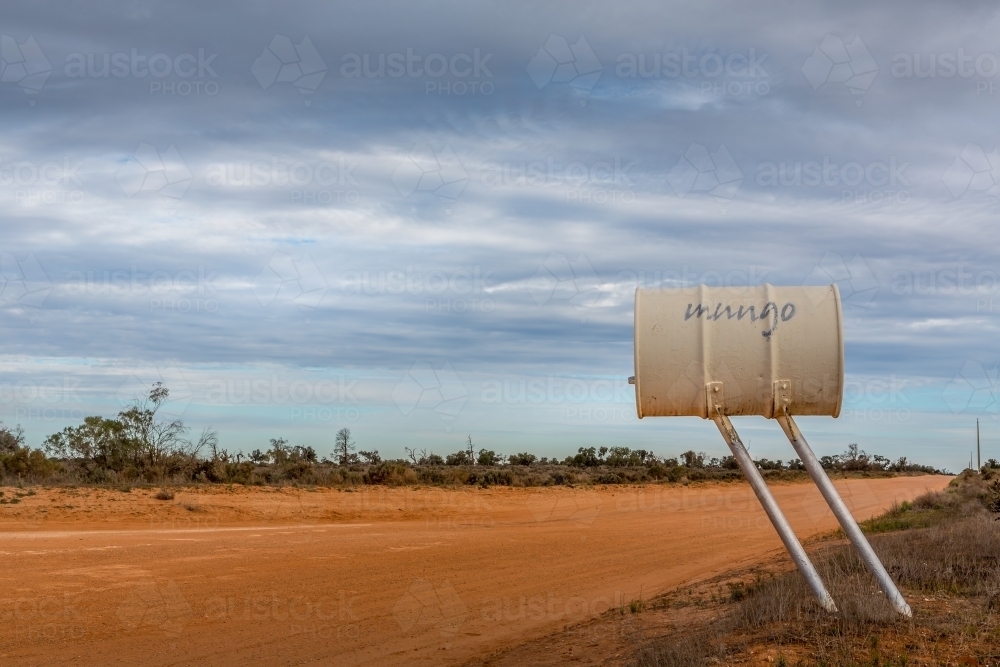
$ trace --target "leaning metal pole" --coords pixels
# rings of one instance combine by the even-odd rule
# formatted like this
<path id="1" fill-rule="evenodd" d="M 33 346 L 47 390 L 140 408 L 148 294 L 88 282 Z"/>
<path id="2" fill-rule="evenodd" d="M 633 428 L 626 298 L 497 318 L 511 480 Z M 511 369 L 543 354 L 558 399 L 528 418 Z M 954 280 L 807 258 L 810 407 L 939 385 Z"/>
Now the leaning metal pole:
<path id="1" fill-rule="evenodd" d="M 837 611 L 836 605 L 824 585 L 820 577 L 776 502 L 759 471 L 744 446 L 728 417 L 715 406 L 712 417 L 723 436 L 766 513 L 796 565 L 822 607 L 832 613 Z"/>
<path id="2" fill-rule="evenodd" d="M 912 611 L 872 548 L 818 460 L 801 433 L 790 414 L 784 413 L 775 416 L 799 457 L 839 522 L 843 530 L 858 552 L 866 566 L 875 578 L 880 588 L 897 611 L 905 617 L 912 617 Z"/>

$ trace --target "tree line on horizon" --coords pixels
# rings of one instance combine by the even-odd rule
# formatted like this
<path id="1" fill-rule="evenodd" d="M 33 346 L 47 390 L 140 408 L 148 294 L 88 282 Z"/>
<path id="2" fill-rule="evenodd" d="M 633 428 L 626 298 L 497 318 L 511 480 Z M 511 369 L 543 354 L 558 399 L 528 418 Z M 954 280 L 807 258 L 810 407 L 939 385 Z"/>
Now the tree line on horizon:
<path id="1" fill-rule="evenodd" d="M 386 460 L 376 451 L 357 450 L 349 428 L 341 428 L 335 435 L 331 457 L 320 457 L 313 447 L 290 445 L 285 438 L 271 438 L 267 449 L 232 453 L 220 447 L 216 432 L 205 428 L 196 439 L 188 438 L 188 429 L 181 420 L 160 419 L 157 414 L 170 392 L 160 383 L 155 383 L 146 397 L 135 399 L 113 418 L 87 416 L 80 425 L 66 428 L 46 438 L 40 450 L 25 445 L 22 427 L 9 428 L 0 423 L 0 479 L 14 477 L 41 480 L 55 478 L 89 483 L 162 482 L 167 481 L 269 483 L 315 479 L 346 482 L 357 477 L 368 484 L 391 478 L 421 480 L 405 469 L 549 468 L 556 466 L 578 469 L 642 469 L 640 475 L 603 474 L 605 481 L 651 479 L 696 479 L 740 474 L 734 457 L 711 458 L 704 452 L 687 451 L 676 457 L 661 457 L 648 450 L 621 446 L 580 447 L 577 453 L 563 458 L 538 457 L 529 451 L 506 455 L 484 448 L 476 449 L 470 434 L 463 448 L 445 456 L 404 446 L 406 458 Z M 844 453 L 820 458 L 827 470 L 876 473 L 941 472 L 932 467 L 913 463 L 903 456 L 894 461 L 879 455 L 870 455 L 852 443 Z M 805 468 L 797 458 L 789 461 L 761 459 L 754 462 L 763 471 L 799 471 Z M 502 483 L 515 477 L 466 474 L 468 483 Z M 464 473 L 429 473 L 423 477 L 430 480 L 461 479 Z M 339 475 L 316 475 L 316 468 L 341 468 Z M 576 478 L 555 475 L 553 484 Z M 356 467 L 360 477 L 343 473 Z M 986 465 L 1000 468 L 1000 464 L 991 459 Z"/>

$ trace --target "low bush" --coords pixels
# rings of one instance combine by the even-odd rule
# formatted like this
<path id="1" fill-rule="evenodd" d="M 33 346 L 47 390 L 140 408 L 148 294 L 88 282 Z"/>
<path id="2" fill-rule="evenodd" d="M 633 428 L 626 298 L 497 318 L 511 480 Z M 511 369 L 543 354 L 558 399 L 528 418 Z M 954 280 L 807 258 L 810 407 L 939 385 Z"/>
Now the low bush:
<path id="1" fill-rule="evenodd" d="M 511 486 L 514 481 L 514 474 L 509 470 L 500 469 L 500 470 L 475 471 L 468 474 L 467 480 L 467 484 L 473 485 L 477 484 L 484 488 L 494 485 Z"/>
<path id="2" fill-rule="evenodd" d="M 375 485 L 398 486 L 415 483 L 418 479 L 416 472 L 410 467 L 404 464 L 392 462 L 384 462 L 370 467 L 364 474 L 364 480 L 365 484 Z"/>

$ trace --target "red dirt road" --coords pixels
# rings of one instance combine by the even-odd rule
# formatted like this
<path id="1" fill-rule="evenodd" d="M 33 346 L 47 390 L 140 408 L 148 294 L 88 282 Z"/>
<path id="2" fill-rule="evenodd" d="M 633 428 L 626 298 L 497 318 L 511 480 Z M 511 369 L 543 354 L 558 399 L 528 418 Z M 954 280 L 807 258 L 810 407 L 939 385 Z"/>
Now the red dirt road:
<path id="1" fill-rule="evenodd" d="M 212 666 L 458 664 L 594 617 L 625 602 L 760 560 L 781 550 L 781 544 L 746 484 L 698 486 L 458 490 L 367 488 L 353 493 L 334 490 L 214 489 L 181 491 L 173 501 L 157 501 L 146 491 L 39 490 L 33 495 L 5 487 L 4 498 L 21 502 L 0 505 L 0 665 L 208 665 Z M 947 485 L 948 476 L 836 481 L 856 517 L 866 518 L 901 500 Z M 811 484 L 774 485 L 773 492 L 801 539 L 828 531 L 837 525 Z"/>

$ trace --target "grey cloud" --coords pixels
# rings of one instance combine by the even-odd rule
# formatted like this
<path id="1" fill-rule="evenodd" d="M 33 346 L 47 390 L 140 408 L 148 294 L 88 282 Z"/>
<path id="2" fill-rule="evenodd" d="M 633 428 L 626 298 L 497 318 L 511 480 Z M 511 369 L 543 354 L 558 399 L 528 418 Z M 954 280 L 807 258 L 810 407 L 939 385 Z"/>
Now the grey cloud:
<path id="1" fill-rule="evenodd" d="M 476 428 L 505 447 L 555 438 L 564 452 L 602 437 L 641 444 L 670 433 L 670 424 L 567 422 L 565 412 L 509 408 L 477 411 L 477 387 L 483 378 L 627 374 L 631 366 L 631 292 L 634 287 L 712 282 L 803 283 L 831 255 L 847 264 L 860 256 L 878 290 L 849 300 L 848 375 L 919 378 L 921 413 L 963 422 L 940 396 L 969 358 L 992 369 L 1000 289 L 990 278 L 998 269 L 994 164 L 956 159 L 993 152 L 1000 73 L 990 75 L 997 15 L 989 4 L 824 5 L 796 15 L 734 3 L 519 6 L 496 8 L 249 5 L 239 18 L 197 3 L 103 4 L 56 13 L 31 5 L 10 9 L 1 32 L 20 46 L 33 36 L 52 71 L 29 95 L 13 73 L 0 86 L 6 132 L 0 150 L 0 251 L 5 252 L 3 309 L 8 358 L 66 360 L 64 375 L 83 378 L 93 410 L 108 410 L 98 397 L 137 364 L 171 365 L 195 377 L 206 366 L 223 379 L 275 367 L 293 377 L 321 371 L 369 378 L 353 430 L 391 450 L 402 435 L 433 443 L 441 424 L 397 412 L 390 391 L 416 363 L 452 367 L 471 392 L 453 428 Z M 325 448 L 325 423 L 294 420 L 285 406 L 258 414 L 250 430 L 234 406 L 203 403 L 196 390 L 185 415 L 224 426 L 233 446 L 250 447 L 259 429 L 287 432 Z M 832 67 L 802 70 L 817 47 L 859 39 L 878 72 L 853 90 Z M 857 426 L 895 455 L 906 451 L 879 423 L 819 426 L 832 442 Z M 931 453 L 942 434 L 916 421 L 898 425 Z M 687 157 L 703 153 L 720 159 L 688 161 L 699 186 L 668 176 Z M 25 419 L 33 438 L 64 423 Z M 713 434 L 691 427 L 684 437 L 714 448 Z M 540 51 L 587 80 L 558 75 Z M 544 267 L 584 266 L 587 280 Z M 907 58 L 925 73 L 933 54 L 934 77 L 905 72 Z M 531 280 L 545 268 L 551 280 L 533 292 Z M 945 65 L 968 57 L 965 77 Z M 3 418 L 18 420 L 18 400 L 12 399 Z M 973 287 L 955 285 L 967 272 Z"/>

